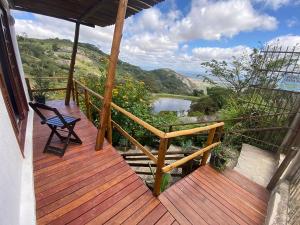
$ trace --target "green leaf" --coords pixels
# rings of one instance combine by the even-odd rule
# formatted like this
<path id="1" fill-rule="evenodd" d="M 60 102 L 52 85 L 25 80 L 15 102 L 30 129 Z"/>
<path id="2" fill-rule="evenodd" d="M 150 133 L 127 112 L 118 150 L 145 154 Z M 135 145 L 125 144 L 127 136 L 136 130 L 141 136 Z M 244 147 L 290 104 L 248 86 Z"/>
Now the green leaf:
<path id="1" fill-rule="evenodd" d="M 160 192 L 162 192 L 166 190 L 168 186 L 171 179 L 171 177 L 170 173 L 164 173 L 162 179 L 160 190 Z"/>

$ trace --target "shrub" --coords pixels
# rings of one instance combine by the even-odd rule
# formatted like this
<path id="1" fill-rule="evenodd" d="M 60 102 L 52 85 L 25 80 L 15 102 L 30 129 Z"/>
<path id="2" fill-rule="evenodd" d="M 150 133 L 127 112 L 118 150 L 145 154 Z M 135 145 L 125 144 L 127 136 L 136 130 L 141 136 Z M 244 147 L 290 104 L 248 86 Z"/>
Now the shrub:
<path id="1" fill-rule="evenodd" d="M 113 102 L 139 118 L 155 127 L 159 128 L 166 125 L 176 123 L 177 121 L 177 116 L 172 113 L 166 113 L 159 115 L 152 114 L 150 98 L 151 100 L 151 94 L 146 88 L 144 83 L 133 79 L 132 77 L 123 77 L 122 80 L 117 80 L 116 84 L 113 90 Z M 144 145 L 157 146 L 159 139 L 138 124 L 116 110 L 112 110 L 112 119 L 131 135 Z M 104 93 L 105 76 L 87 76 L 85 78 L 81 77 L 81 81 L 87 85 L 91 89 L 101 95 Z M 119 145 L 122 138 L 118 132 L 114 131 L 113 134 L 113 143 Z M 101 101 L 95 98 L 91 98 L 94 104 L 101 108 Z M 94 122 L 98 124 L 99 115 L 96 111 L 93 115 Z"/>
<path id="2" fill-rule="evenodd" d="M 228 99 L 233 95 L 233 91 L 230 89 L 218 86 L 213 86 L 215 87 L 208 88 L 207 91 L 208 96 L 214 101 L 215 101 L 220 109 L 224 107 Z"/>
<path id="3" fill-rule="evenodd" d="M 207 115 L 214 113 L 219 110 L 218 104 L 210 97 L 208 96 L 204 96 L 198 100 L 197 101 L 192 103 L 191 107 L 190 112 L 201 112 Z"/>

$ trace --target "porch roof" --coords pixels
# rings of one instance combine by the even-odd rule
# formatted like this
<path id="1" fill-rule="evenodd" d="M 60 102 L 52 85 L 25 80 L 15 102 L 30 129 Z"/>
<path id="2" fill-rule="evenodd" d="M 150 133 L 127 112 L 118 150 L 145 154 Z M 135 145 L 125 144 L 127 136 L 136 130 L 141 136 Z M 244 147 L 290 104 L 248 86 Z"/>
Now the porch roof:
<path id="1" fill-rule="evenodd" d="M 102 27 L 114 24 L 116 20 L 116 17 L 118 8 L 119 0 L 10 0 L 10 5 L 12 9 L 21 10 L 44 15 L 52 17 L 58 18 L 91 26 L 97 25 Z M 127 7 L 126 18 L 139 12 L 143 10 L 151 7 L 158 3 L 164 0 L 129 0 Z"/>

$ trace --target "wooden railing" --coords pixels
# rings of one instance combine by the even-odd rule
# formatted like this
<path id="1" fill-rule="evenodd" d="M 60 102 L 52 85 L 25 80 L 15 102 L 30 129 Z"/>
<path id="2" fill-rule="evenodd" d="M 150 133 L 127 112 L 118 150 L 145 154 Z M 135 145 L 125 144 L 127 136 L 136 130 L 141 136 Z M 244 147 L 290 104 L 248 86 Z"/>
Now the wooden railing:
<path id="1" fill-rule="evenodd" d="M 57 92 L 66 91 L 67 89 L 66 85 L 67 83 L 67 77 L 32 77 L 26 76 L 25 79 L 28 91 L 29 96 L 32 101 L 35 93 L 40 92 L 44 93 L 51 92 Z M 60 81 L 60 82 L 60 87 L 54 87 L 44 88 L 38 89 L 40 88 L 35 88 L 34 85 L 31 84 L 37 80 L 37 79 L 42 80 L 56 81 Z M 65 81 L 63 82 L 61 82 L 61 81 Z"/>
<path id="2" fill-rule="evenodd" d="M 224 124 L 223 122 L 214 123 L 214 124 L 202 127 L 195 127 L 197 128 L 168 132 L 164 132 L 144 121 L 114 103 L 111 103 L 111 109 L 117 111 L 141 126 L 159 138 L 160 142 L 157 156 L 147 149 L 118 124 L 118 123 L 110 118 L 110 121 L 108 125 L 108 130 L 106 136 L 107 140 L 112 144 L 112 130 L 115 129 L 133 144 L 139 148 L 146 156 L 156 164 L 156 169 L 154 189 L 153 191 L 155 195 L 159 195 L 160 191 L 163 174 L 169 172 L 193 159 L 202 155 L 201 165 L 205 165 L 209 156 L 210 151 L 216 146 L 220 145 L 220 135 L 222 132 Z M 191 154 L 168 165 L 166 165 L 165 160 L 168 144 L 172 138 L 183 136 L 199 134 L 199 133 L 208 132 L 208 138 L 205 147 Z M 76 104 L 80 106 L 80 98 L 82 98 L 88 119 L 91 119 L 91 112 L 92 108 L 96 110 L 100 113 L 101 109 L 92 102 L 91 97 L 95 97 L 99 100 L 103 100 L 103 97 L 99 94 L 90 89 L 79 81 L 74 79 L 74 91 Z"/>

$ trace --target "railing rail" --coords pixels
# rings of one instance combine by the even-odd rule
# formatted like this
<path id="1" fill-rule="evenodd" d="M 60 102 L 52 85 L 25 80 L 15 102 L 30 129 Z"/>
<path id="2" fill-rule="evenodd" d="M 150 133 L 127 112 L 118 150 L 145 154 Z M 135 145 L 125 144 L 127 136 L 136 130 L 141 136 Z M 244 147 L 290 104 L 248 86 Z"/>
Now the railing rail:
<path id="1" fill-rule="evenodd" d="M 164 173 L 169 172 L 175 168 L 179 167 L 191 160 L 202 155 L 202 160 L 201 165 L 205 165 L 207 161 L 210 151 L 221 143 L 219 134 L 223 131 L 224 122 L 220 122 L 205 126 L 191 129 L 187 129 L 178 131 L 164 132 L 156 128 L 150 124 L 142 120 L 114 103 L 111 103 L 111 109 L 116 111 L 122 114 L 141 126 L 159 138 L 160 140 L 158 155 L 156 156 L 133 137 L 126 131 L 115 121 L 110 118 L 108 126 L 107 138 L 109 142 L 111 142 L 112 130 L 114 128 L 134 145 L 156 165 L 156 170 L 154 190 L 155 196 L 160 194 L 161 181 Z M 208 132 L 208 139 L 205 147 L 200 149 L 189 155 L 174 162 L 169 165 L 166 165 L 165 161 L 168 145 L 170 139 L 183 136 L 198 134 L 204 132 Z M 95 92 L 79 81 L 74 78 L 74 92 L 77 105 L 79 105 L 79 97 L 83 98 L 88 119 L 91 119 L 91 107 L 100 113 L 100 108 L 92 103 L 90 96 L 103 100 L 103 96 Z M 83 89 L 83 95 L 81 95 L 79 89 Z"/>
<path id="2" fill-rule="evenodd" d="M 106 135 L 107 140 L 112 144 L 112 129 L 116 130 L 134 145 L 156 165 L 156 169 L 154 191 L 155 196 L 160 194 L 161 181 L 164 173 L 169 172 L 175 168 L 179 167 L 191 160 L 202 155 L 201 165 L 205 165 L 209 154 L 212 149 L 220 144 L 220 139 L 216 136 L 223 130 L 224 123 L 220 122 L 201 127 L 176 131 L 164 132 L 146 122 L 124 109 L 114 103 L 111 103 L 111 110 L 114 110 L 130 119 L 144 128 L 160 139 L 159 150 L 158 148 L 157 156 L 147 149 L 137 140 L 133 137 L 115 121 L 111 119 L 111 114 L 109 120 L 108 129 Z M 205 147 L 198 150 L 189 155 L 174 162 L 167 166 L 165 162 L 168 147 L 171 139 L 178 137 L 190 135 L 197 135 L 208 131 L 208 139 Z M 73 98 L 77 105 L 84 104 L 87 118 L 92 121 L 92 113 L 94 109 L 98 113 L 102 112 L 98 105 L 93 102 L 93 99 L 103 100 L 103 96 L 102 96 L 89 88 L 81 82 L 73 78 Z M 64 77 L 45 77 L 44 79 L 67 79 Z M 219 132 L 215 132 L 217 128 Z M 33 78 L 26 78 L 28 80 Z M 62 88 L 58 89 L 62 91 Z M 30 90 L 33 92 L 36 90 Z"/>

